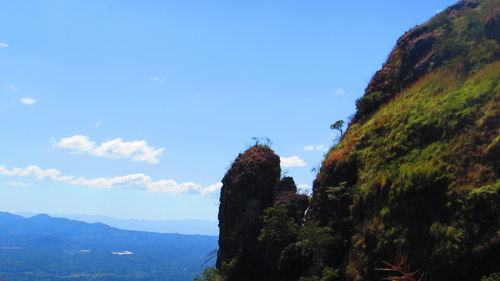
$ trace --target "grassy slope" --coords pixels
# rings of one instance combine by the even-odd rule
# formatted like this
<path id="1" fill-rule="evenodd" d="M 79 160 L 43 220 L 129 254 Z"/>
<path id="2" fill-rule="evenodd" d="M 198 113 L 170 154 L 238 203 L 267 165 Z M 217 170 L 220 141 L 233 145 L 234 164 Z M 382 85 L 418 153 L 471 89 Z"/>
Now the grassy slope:
<path id="1" fill-rule="evenodd" d="M 262 280 L 284 280 L 315 281 L 338 280 L 380 280 L 399 273 L 379 269 L 387 266 L 384 261 L 400 265 L 408 272 L 418 270 L 414 277 L 421 280 L 460 281 L 480 280 L 481 276 L 500 271 L 500 170 L 500 0 L 464 0 L 447 9 L 426 23 L 411 30 L 402 37 L 381 71 L 377 72 L 362 98 L 357 103 L 357 112 L 342 140 L 328 152 L 314 183 L 314 192 L 304 225 L 293 221 L 285 206 L 276 204 L 265 211 L 258 246 L 266 264 L 261 270 Z M 244 263 L 236 263 L 207 270 L 204 280 L 231 280 L 227 272 L 250 266 Z M 266 255 L 271 248 L 276 255 Z"/>
<path id="2" fill-rule="evenodd" d="M 358 256 L 348 265 L 354 275 L 363 276 L 364 266 L 375 266 L 367 258 L 366 248 L 390 259 L 399 248 L 418 259 L 414 267 L 433 267 L 433 262 L 442 265 L 444 260 L 455 266 L 454 261 L 484 243 L 487 247 L 491 240 L 499 239 L 495 231 L 500 225 L 497 217 L 484 218 L 484 209 L 474 213 L 475 199 L 485 204 L 489 199 L 493 205 L 488 206 L 497 209 L 487 210 L 499 214 L 498 198 L 500 190 L 498 167 L 500 99 L 500 63 L 496 62 L 487 66 L 476 74 L 464 80 L 450 71 L 438 71 L 423 78 L 406 91 L 384 106 L 365 123 L 351 126 L 343 141 L 328 154 L 325 162 L 349 163 L 353 158 L 358 164 L 358 179 L 351 189 L 353 196 L 352 210 L 355 223 L 351 254 Z M 478 232 L 484 226 L 488 228 L 483 234 Z M 480 216 L 477 221 L 471 220 L 475 215 Z M 375 240 L 370 246 L 368 239 Z"/>
<path id="3" fill-rule="evenodd" d="M 349 128 L 339 144 L 333 147 L 326 157 L 315 183 L 312 217 L 346 239 L 342 265 L 335 261 L 335 253 L 327 253 L 323 259 L 334 267 L 340 266 L 346 279 L 364 280 L 383 278 L 387 272 L 374 270 L 385 265 L 381 261 L 395 262 L 407 256 L 405 263 L 409 270 L 420 270 L 420 274 L 426 273 L 429 280 L 479 280 L 480 275 L 500 270 L 493 259 L 498 259 L 500 239 L 500 182 L 498 178 L 500 165 L 500 63 L 498 59 L 498 43 L 485 36 L 484 21 L 499 8 L 499 0 L 481 1 L 480 6 L 463 17 L 452 18 L 439 15 L 429 22 L 428 26 L 445 26 L 446 32 L 435 46 L 434 58 L 440 64 L 398 94 L 381 104 L 370 114 L 357 119 Z M 343 194 L 343 201 L 337 200 L 339 191 Z M 339 225 L 339 217 L 348 222 Z M 388 61 L 389 64 L 397 65 L 397 61 Z"/>

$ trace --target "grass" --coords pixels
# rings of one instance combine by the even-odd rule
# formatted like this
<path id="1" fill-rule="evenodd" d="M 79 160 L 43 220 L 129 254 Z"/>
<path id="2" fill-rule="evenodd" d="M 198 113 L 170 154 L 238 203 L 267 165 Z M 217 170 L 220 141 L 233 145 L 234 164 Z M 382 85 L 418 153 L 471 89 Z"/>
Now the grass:
<path id="1" fill-rule="evenodd" d="M 381 254 L 397 247 L 405 247 L 414 250 L 413 262 L 422 262 L 421 266 L 433 271 L 433 262 L 446 258 L 451 263 L 455 262 L 465 253 L 475 247 L 473 243 L 462 243 L 480 235 L 465 224 L 478 225 L 470 221 L 473 214 L 485 211 L 472 208 L 464 210 L 460 203 L 469 200 L 476 192 L 482 191 L 483 201 L 498 190 L 490 187 L 498 177 L 498 169 L 495 165 L 500 139 L 498 117 L 500 113 L 500 61 L 487 65 L 468 76 L 461 73 L 459 68 L 439 70 L 425 76 L 409 88 L 384 105 L 365 122 L 352 125 L 341 140 L 327 155 L 323 165 L 339 172 L 343 164 L 355 160 L 357 164 L 357 181 L 349 189 L 354 196 L 352 206 L 353 214 L 362 216 L 365 222 L 356 226 L 356 230 L 361 236 L 353 235 L 353 255 L 364 256 L 368 248 Z M 376 245 L 369 246 L 366 237 L 373 237 L 378 241 Z M 482 229 L 487 235 L 480 239 L 491 239 L 492 229 Z M 336 181 L 342 181 L 342 173 L 336 173 Z M 500 224 L 493 218 L 491 227 Z M 429 250 L 428 243 L 435 243 L 434 248 Z M 368 264 L 358 264 L 358 269 Z M 317 192 L 329 192 L 326 188 Z M 416 247 L 426 248 L 425 252 Z M 329 171 L 324 169 L 322 176 Z M 347 267 L 352 271 L 354 266 Z"/>

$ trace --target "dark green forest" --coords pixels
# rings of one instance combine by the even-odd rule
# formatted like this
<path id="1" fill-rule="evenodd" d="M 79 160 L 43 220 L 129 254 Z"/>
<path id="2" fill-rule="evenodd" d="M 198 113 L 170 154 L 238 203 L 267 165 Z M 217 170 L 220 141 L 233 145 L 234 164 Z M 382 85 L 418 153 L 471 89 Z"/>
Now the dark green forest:
<path id="1" fill-rule="evenodd" d="M 211 252 L 217 248 L 217 236 L 166 234 L 121 230 L 98 223 L 91 224 L 59 218 L 53 218 L 46 215 L 40 215 L 30 218 L 25 218 L 7 213 L 0 213 L 0 277 L 10 281 L 54 281 L 58 280 L 135 281 L 169 281 L 192 280 L 207 265 L 212 265 L 214 260 L 207 260 Z M 128 250 L 132 255 L 114 255 L 113 252 L 123 252 Z"/>

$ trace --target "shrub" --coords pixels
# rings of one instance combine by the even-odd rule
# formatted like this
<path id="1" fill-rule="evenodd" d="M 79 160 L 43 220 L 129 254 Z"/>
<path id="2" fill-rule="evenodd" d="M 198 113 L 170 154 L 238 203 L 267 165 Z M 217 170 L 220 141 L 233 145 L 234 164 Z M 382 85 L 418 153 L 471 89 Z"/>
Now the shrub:
<path id="1" fill-rule="evenodd" d="M 372 92 L 356 100 L 356 103 L 357 115 L 364 116 L 375 111 L 383 104 L 385 100 L 383 95 L 379 92 Z"/>
<path id="2" fill-rule="evenodd" d="M 483 276 L 481 279 L 481 281 L 500 281 L 500 273 L 493 273 L 487 276 Z"/>

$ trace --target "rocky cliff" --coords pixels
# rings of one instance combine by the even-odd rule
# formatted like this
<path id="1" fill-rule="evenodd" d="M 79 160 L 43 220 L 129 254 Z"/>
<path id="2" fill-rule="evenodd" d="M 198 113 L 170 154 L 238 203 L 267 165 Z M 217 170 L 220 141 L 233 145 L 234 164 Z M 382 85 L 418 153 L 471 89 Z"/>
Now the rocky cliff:
<path id="1" fill-rule="evenodd" d="M 313 184 L 313 196 L 309 199 L 297 193 L 292 178 L 279 179 L 279 158 L 266 146 L 252 147 L 236 159 L 223 181 L 219 218 L 221 227 L 217 267 L 210 280 L 451 280 L 499 280 L 500 264 L 500 87 L 500 0 L 464 0 L 448 8 L 425 23 L 410 30 L 400 38 L 381 70 L 376 73 L 363 95 L 356 103 L 357 111 L 342 139 L 330 149 Z"/>
<path id="2" fill-rule="evenodd" d="M 323 262 L 340 271 L 341 278 L 347 280 L 377 280 L 402 275 L 401 271 L 414 272 L 413 280 L 479 280 L 481 276 L 500 270 L 500 232 L 499 134 L 500 130 L 500 77 L 498 24 L 500 1 L 478 1 L 466 0 L 453 5 L 423 25 L 415 27 L 402 36 L 383 67 L 371 80 L 364 96 L 357 101 L 358 110 L 342 140 L 329 152 L 314 183 L 314 193 L 307 219 L 331 228 L 331 234 L 344 241 L 342 246 L 312 262 L 316 264 Z M 398 271 L 394 266 L 406 267 Z"/>
<path id="3" fill-rule="evenodd" d="M 257 145 L 250 148 L 238 156 L 225 176 L 222 181 L 223 185 L 221 191 L 219 213 L 219 226 L 220 230 L 219 247 L 217 262 L 218 267 L 226 266 L 238 264 L 238 269 L 230 272 L 229 277 L 234 280 L 240 280 L 245 276 L 250 276 L 257 271 L 260 265 L 257 250 L 258 236 L 262 227 L 262 217 L 264 210 L 273 205 L 274 188 L 279 181 L 280 175 L 280 159 L 268 146 Z M 240 264 L 248 264 L 244 267 Z"/>
<path id="4" fill-rule="evenodd" d="M 238 156 L 223 179 L 223 186 L 221 191 L 219 215 L 219 224 L 220 230 L 217 266 L 223 274 L 227 280 L 274 280 L 280 275 L 276 265 L 284 248 L 290 243 L 297 240 L 296 233 L 302 225 L 305 212 L 308 206 L 308 196 L 297 194 L 297 188 L 291 176 L 280 179 L 280 158 L 267 146 L 255 145 Z"/>

